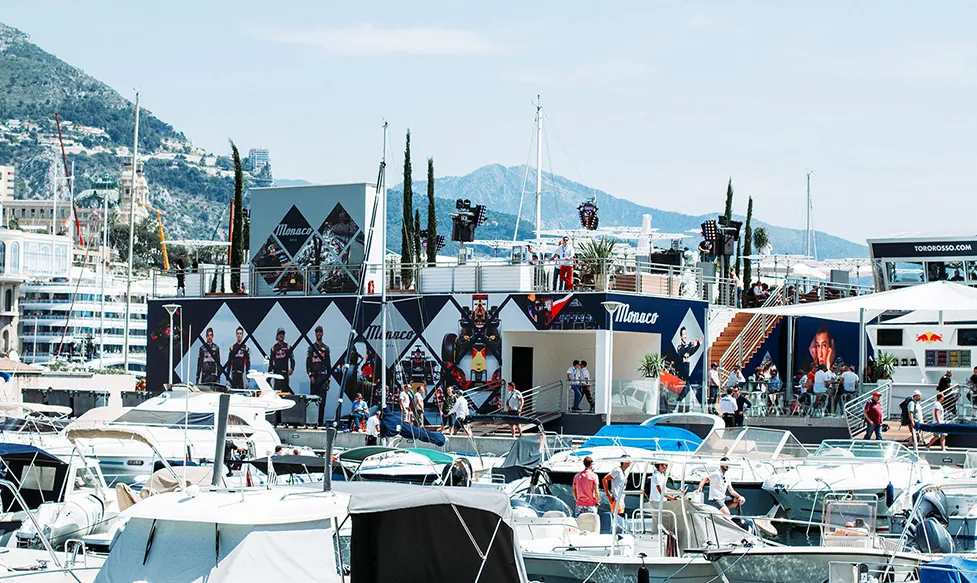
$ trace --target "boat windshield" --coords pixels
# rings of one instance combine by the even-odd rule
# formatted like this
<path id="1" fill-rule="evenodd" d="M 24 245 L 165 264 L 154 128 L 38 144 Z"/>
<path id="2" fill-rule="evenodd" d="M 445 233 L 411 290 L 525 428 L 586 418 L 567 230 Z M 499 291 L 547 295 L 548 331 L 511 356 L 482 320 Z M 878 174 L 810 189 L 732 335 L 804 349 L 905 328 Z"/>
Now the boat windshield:
<path id="1" fill-rule="evenodd" d="M 876 506 L 865 501 L 847 500 L 826 503 L 824 514 L 824 533 L 831 535 L 845 535 L 850 536 L 871 534 L 875 532 L 876 516 Z"/>
<path id="2" fill-rule="evenodd" d="M 568 505 L 559 498 L 555 496 L 538 494 L 525 494 L 510 499 L 510 506 L 515 509 L 518 508 L 527 508 L 536 512 L 537 516 L 541 517 L 547 512 L 555 511 L 562 512 L 565 516 L 572 517 L 573 515 Z"/>
<path id="3" fill-rule="evenodd" d="M 813 456 L 820 456 L 866 460 L 893 461 L 898 460 L 914 462 L 920 461 L 918 455 L 908 449 L 905 445 L 889 441 L 859 440 L 824 440 L 815 452 Z"/>
<path id="4" fill-rule="evenodd" d="M 741 458 L 756 460 L 795 459 L 807 457 L 809 453 L 797 439 L 788 431 L 750 427 L 728 429 L 719 429 L 710 433 L 695 452 L 697 457 L 720 457 Z"/>

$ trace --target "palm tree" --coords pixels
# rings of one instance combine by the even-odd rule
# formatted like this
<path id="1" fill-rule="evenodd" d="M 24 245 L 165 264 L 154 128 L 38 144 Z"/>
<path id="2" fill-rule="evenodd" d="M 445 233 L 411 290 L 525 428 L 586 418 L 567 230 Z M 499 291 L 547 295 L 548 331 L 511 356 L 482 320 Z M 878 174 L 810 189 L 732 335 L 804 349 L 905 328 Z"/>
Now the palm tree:
<path id="1" fill-rule="evenodd" d="M 601 237 L 596 239 L 588 239 L 581 246 L 577 256 L 581 263 L 581 281 L 593 281 L 594 286 L 607 287 L 602 279 L 610 273 L 609 265 L 615 256 L 617 240 L 609 237 Z"/>

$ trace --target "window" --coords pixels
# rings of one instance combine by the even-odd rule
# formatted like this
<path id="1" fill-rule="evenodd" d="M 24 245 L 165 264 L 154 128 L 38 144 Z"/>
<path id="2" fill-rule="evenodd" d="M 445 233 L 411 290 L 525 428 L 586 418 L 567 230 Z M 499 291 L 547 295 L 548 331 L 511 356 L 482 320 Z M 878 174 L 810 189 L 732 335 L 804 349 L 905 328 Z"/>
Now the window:
<path id="1" fill-rule="evenodd" d="M 2 241 L 0 241 L 0 273 L 4 273 L 5 261 L 5 243 Z"/>
<path id="2" fill-rule="evenodd" d="M 943 261 L 935 261 L 933 262 L 927 262 L 927 280 L 931 282 L 947 280 L 948 276 L 946 265 Z"/>
<path id="3" fill-rule="evenodd" d="M 958 329 L 958 339 L 957 344 L 961 346 L 977 346 L 977 329 Z"/>
<path id="4" fill-rule="evenodd" d="M 4 294 L 4 310 L 8 312 L 13 310 L 13 293 L 11 289 L 7 289 Z"/>
<path id="5" fill-rule="evenodd" d="M 9 264 L 11 273 L 20 273 L 20 241 L 16 241 L 11 244 L 10 249 L 10 259 Z"/>
<path id="6" fill-rule="evenodd" d="M 945 270 L 948 281 L 961 282 L 965 281 L 965 273 L 964 266 L 962 261 L 950 261 L 945 263 Z"/>
<path id="7" fill-rule="evenodd" d="M 21 208 L 21 218 L 26 217 L 26 210 L 25 208 Z"/>
<path id="8" fill-rule="evenodd" d="M 891 284 L 909 284 L 922 283 L 924 280 L 924 272 L 922 262 L 887 262 L 888 279 Z"/>
<path id="9" fill-rule="evenodd" d="M 899 328 L 879 328 L 877 331 L 877 344 L 880 346 L 903 346 L 903 329 Z"/>

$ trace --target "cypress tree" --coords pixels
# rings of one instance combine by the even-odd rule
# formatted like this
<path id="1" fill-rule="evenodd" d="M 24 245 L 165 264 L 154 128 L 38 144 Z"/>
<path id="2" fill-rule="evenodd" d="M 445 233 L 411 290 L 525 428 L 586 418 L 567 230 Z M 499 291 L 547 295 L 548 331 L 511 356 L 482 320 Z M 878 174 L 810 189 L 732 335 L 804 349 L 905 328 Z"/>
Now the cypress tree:
<path id="1" fill-rule="evenodd" d="M 408 129 L 406 135 L 406 140 L 404 164 L 403 195 L 402 247 L 401 254 L 403 288 L 409 288 L 412 282 L 412 266 L 414 262 L 413 251 L 413 219 L 412 174 L 410 154 L 410 130 Z"/>
<path id="2" fill-rule="evenodd" d="M 733 196 L 734 192 L 730 177 L 727 188 L 724 215 L 727 220 L 732 219 L 732 214 Z"/>
<path id="3" fill-rule="evenodd" d="M 243 207 L 243 169 L 239 151 L 233 141 L 229 140 L 232 150 L 234 169 L 234 190 L 233 205 L 232 232 L 230 256 L 231 262 L 231 291 L 236 292 L 240 289 L 241 281 L 240 267 L 244 262 L 244 230 Z"/>
<path id="4" fill-rule="evenodd" d="M 427 221 L 427 259 L 429 266 L 435 266 L 437 253 L 437 225 L 435 195 L 434 160 L 431 156 L 428 160 L 427 193 L 428 202 Z"/>
<path id="5" fill-rule="evenodd" d="M 746 257 L 743 261 L 743 280 L 745 286 L 749 286 L 752 279 L 752 261 L 747 257 L 752 255 L 753 234 L 752 227 L 753 201 L 751 196 L 748 200 L 748 207 L 744 229 L 744 254 Z"/>

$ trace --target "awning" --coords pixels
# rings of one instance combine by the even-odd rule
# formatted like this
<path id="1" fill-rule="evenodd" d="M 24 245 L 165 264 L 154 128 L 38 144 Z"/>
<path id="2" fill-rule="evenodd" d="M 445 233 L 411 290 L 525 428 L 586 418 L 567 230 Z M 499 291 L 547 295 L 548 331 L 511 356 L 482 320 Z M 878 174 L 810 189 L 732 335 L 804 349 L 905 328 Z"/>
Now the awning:
<path id="1" fill-rule="evenodd" d="M 864 308 L 866 322 L 888 311 L 911 311 L 936 321 L 941 310 L 945 313 L 952 311 L 977 311 L 977 288 L 946 281 L 942 281 L 912 286 L 900 289 L 834 300 L 791 305 L 775 306 L 745 310 L 750 313 L 784 316 L 803 316 L 858 323 L 860 311 Z"/>

